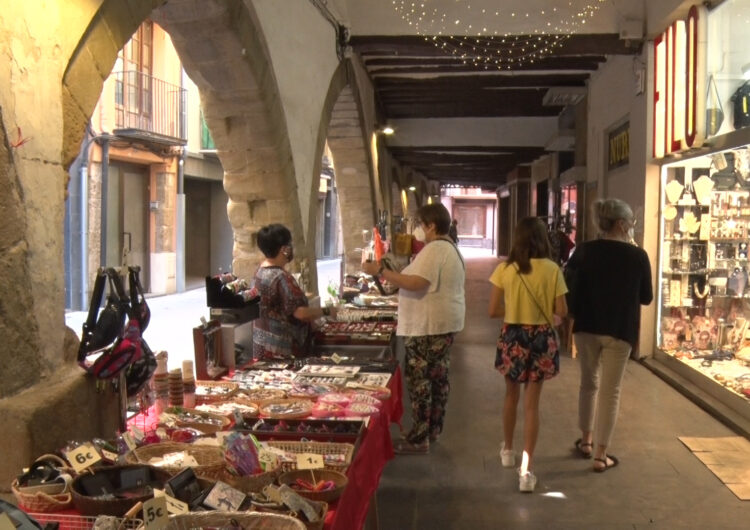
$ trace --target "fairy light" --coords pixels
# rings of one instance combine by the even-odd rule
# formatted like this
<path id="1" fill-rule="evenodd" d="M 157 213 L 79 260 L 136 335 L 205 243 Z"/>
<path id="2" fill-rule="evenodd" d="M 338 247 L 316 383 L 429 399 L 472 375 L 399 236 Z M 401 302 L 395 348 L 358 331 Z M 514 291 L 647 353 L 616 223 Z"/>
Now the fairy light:
<path id="1" fill-rule="evenodd" d="M 556 7 L 546 8 L 538 13 L 494 10 L 489 12 L 483 8 L 475 11 L 485 19 L 492 16 L 524 20 L 527 25 L 529 20 L 540 20 L 540 26 L 529 30 L 527 37 L 488 29 L 487 24 L 475 30 L 470 23 L 460 31 L 449 31 L 447 21 L 451 20 L 453 28 L 461 27 L 463 18 L 471 19 L 472 5 L 464 1 L 467 17 L 451 17 L 437 8 L 428 6 L 430 0 L 424 0 L 418 4 L 404 0 L 392 0 L 393 7 L 408 24 L 416 30 L 417 34 L 425 37 L 432 36 L 433 45 L 459 59 L 466 65 L 470 59 L 475 66 L 503 69 L 527 63 L 531 64 L 550 55 L 592 18 L 606 0 L 590 0 L 583 8 L 576 8 L 571 0 L 567 2 L 567 16 Z M 457 5 L 463 0 L 456 0 Z"/>

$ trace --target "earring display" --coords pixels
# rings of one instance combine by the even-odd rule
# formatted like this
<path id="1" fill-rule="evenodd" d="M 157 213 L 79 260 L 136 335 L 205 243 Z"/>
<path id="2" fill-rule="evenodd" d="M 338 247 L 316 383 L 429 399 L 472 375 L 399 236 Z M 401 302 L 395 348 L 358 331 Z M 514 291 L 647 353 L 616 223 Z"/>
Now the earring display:
<path id="1" fill-rule="evenodd" d="M 661 351 L 679 360 L 745 398 L 750 399 L 750 266 L 748 259 L 750 240 L 750 192 L 739 179 L 730 182 L 721 175 L 731 174 L 734 180 L 742 170 L 750 176 L 750 158 L 744 147 L 739 157 L 731 152 L 722 153 L 721 160 L 726 161 L 726 167 L 721 169 L 707 158 L 704 166 L 666 167 L 663 187 L 660 301 L 658 344 Z"/>

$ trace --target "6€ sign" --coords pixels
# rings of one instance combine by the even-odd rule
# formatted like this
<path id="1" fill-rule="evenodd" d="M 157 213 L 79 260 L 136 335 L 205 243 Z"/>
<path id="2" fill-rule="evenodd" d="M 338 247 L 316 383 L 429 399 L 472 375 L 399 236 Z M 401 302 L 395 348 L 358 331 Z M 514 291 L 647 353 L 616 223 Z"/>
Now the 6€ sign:
<path id="1" fill-rule="evenodd" d="M 79 473 L 102 459 L 95 447 L 90 443 L 85 443 L 72 450 L 66 452 L 67 459 L 73 467 L 76 472 Z"/>
<path id="2" fill-rule="evenodd" d="M 145 524 L 146 530 L 159 530 L 168 524 L 168 514 L 167 501 L 165 497 L 159 496 L 146 501 L 143 505 L 143 517 Z"/>

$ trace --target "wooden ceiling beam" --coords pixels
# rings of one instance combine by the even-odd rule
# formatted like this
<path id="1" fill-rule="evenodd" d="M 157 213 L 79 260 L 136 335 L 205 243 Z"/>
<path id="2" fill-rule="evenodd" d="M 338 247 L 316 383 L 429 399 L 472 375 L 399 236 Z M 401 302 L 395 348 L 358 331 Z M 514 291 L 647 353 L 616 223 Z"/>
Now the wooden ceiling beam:
<path id="1" fill-rule="evenodd" d="M 415 35 L 399 36 L 355 35 L 350 38 L 349 43 L 357 53 L 364 57 L 368 55 L 408 55 L 442 57 L 446 56 L 446 51 L 435 44 L 432 38 Z M 635 55 L 640 53 L 642 43 L 620 39 L 618 34 L 577 34 L 563 37 L 559 44 L 554 47 L 552 53 L 557 56 L 606 55 Z M 490 38 L 486 37 L 468 37 L 474 47 L 494 49 L 504 45 L 501 41 L 503 37 Z M 531 44 L 540 42 L 538 35 L 519 35 L 505 38 L 508 46 L 513 42 L 527 41 Z M 460 37 L 436 37 L 437 42 L 444 43 L 454 48 L 463 42 Z"/>

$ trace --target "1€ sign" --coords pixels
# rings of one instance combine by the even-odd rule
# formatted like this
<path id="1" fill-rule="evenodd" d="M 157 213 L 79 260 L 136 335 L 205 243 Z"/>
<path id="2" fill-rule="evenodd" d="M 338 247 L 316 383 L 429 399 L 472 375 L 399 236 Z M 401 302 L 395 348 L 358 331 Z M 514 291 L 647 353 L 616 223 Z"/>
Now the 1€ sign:
<path id="1" fill-rule="evenodd" d="M 297 469 L 301 470 L 310 469 L 319 469 L 324 467 L 323 456 L 319 454 L 307 453 L 301 453 L 297 455 Z"/>

